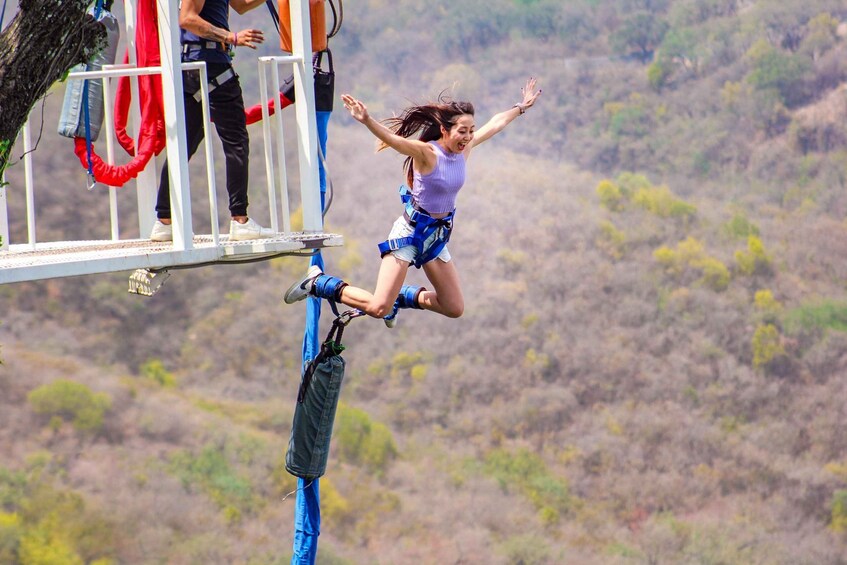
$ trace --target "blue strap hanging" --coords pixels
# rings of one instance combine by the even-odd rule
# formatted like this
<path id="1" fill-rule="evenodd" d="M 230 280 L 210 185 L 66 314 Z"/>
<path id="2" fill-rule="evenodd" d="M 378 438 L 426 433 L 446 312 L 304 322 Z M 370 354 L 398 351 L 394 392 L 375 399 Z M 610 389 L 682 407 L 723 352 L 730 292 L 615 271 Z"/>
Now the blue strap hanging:
<path id="1" fill-rule="evenodd" d="M 88 190 L 92 190 L 96 184 L 93 168 L 93 161 L 92 157 L 93 151 L 91 135 L 91 129 L 89 103 L 89 79 L 85 79 L 83 90 L 82 100 L 85 122 L 86 143 L 88 171 L 88 182 L 87 186 Z M 103 0 L 97 0 L 93 13 L 95 20 L 99 20 L 103 9 Z M 88 70 L 88 64 L 85 69 Z"/>
<path id="2" fill-rule="evenodd" d="M 319 479 L 308 481 L 298 478 L 295 514 L 295 529 L 291 565 L 315 565 L 321 520 L 320 511 Z M 314 359 L 319 353 L 321 344 L 319 334 L 319 323 L 322 300 L 311 296 L 307 300 L 307 310 L 302 352 L 302 360 Z M 327 137 L 327 128 L 331 112 L 316 112 L 318 139 L 322 153 L 326 155 Z M 325 206 L 325 197 L 327 184 L 326 173 L 323 162 L 319 160 L 320 185 L 322 211 Z M 311 265 L 318 265 L 323 271 L 324 265 L 321 253 L 317 252 L 311 259 Z"/>

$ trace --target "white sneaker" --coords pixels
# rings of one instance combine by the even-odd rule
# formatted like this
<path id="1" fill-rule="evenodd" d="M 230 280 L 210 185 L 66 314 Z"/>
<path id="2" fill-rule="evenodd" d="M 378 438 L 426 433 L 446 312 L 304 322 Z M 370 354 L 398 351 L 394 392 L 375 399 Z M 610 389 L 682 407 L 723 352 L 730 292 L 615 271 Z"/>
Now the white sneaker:
<path id="1" fill-rule="evenodd" d="M 284 302 L 288 304 L 293 304 L 304 299 L 311 294 L 316 279 L 323 273 L 320 267 L 316 265 L 312 265 L 304 276 L 290 287 L 286 292 L 284 296 Z"/>
<path id="2" fill-rule="evenodd" d="M 167 242 L 173 240 L 173 228 L 171 224 L 163 224 L 160 220 L 156 220 L 150 235 L 150 240 L 158 242 Z"/>
<path id="3" fill-rule="evenodd" d="M 263 227 L 250 217 L 246 223 L 242 224 L 234 220 L 231 221 L 229 239 L 232 241 L 240 241 L 257 239 L 274 237 L 276 234 L 272 229 Z"/>

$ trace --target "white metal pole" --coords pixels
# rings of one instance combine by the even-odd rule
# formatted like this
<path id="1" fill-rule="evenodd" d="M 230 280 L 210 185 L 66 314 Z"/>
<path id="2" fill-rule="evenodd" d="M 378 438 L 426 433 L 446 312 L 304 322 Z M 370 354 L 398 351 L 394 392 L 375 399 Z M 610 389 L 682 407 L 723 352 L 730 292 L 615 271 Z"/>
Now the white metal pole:
<path id="1" fill-rule="evenodd" d="M 35 250 L 36 242 L 35 209 L 34 196 L 34 179 L 32 157 L 31 124 L 28 117 L 23 129 L 24 157 L 25 182 L 26 186 L 26 201 L 27 219 L 28 241 L 31 248 Z"/>
<path id="2" fill-rule="evenodd" d="M 177 250 L 193 249 L 193 234 L 191 222 L 191 205 L 187 155 L 188 151 L 183 98 L 183 84 L 181 70 L 181 56 L 178 21 L 178 3 L 167 0 L 157 0 L 159 23 L 159 33 L 162 71 L 162 84 L 167 142 L 167 155 L 170 174 L 170 203 L 173 226 L 173 247 Z"/>
<path id="3" fill-rule="evenodd" d="M 107 161 L 109 165 L 114 165 L 115 161 L 113 118 L 114 114 L 113 109 L 113 104 L 111 93 L 111 85 L 109 77 L 103 77 L 104 126 L 102 130 L 105 134 L 107 153 Z M 111 235 L 112 240 L 117 241 L 120 239 L 119 230 L 119 222 L 117 206 L 117 193 L 115 188 L 106 186 L 109 192 Z M 110 65 L 104 65 L 105 70 L 113 67 Z"/>
<path id="4" fill-rule="evenodd" d="M 5 180 L 5 172 L 0 178 L 0 251 L 7 252 L 9 249 L 9 231 L 8 222 L 7 199 Z"/>
<path id="5" fill-rule="evenodd" d="M 136 198 L 138 209 L 138 219 L 140 235 L 143 238 L 147 237 L 152 229 L 155 220 L 154 209 L 158 185 L 157 164 L 156 159 L 152 159 L 141 173 L 136 177 Z M 127 38 L 127 46 L 129 54 L 129 63 L 133 66 L 137 66 L 136 41 L 136 16 L 137 2 L 133 0 L 125 0 L 124 4 Z M 137 76 L 130 77 L 131 94 L 130 117 L 131 131 L 137 147 L 140 136 L 141 125 L 140 102 L 140 94 Z"/>
<path id="6" fill-rule="evenodd" d="M 312 44 L 311 37 L 309 1 L 293 0 L 290 3 L 293 54 L 302 57 L 300 63 L 294 65 L 295 90 L 297 103 L 294 104 L 298 129 L 298 139 L 301 187 L 301 191 L 304 231 L 311 232 L 322 231 L 322 212 L 320 202 L 320 197 L 317 143 L 317 128 L 314 101 L 314 88 L 311 64 Z"/>
<path id="7" fill-rule="evenodd" d="M 277 147 L 277 161 L 279 168 L 278 182 L 282 208 L 283 232 L 287 235 L 291 233 L 290 213 L 288 195 L 287 170 L 285 159 L 285 153 L 284 132 L 282 116 L 282 105 L 279 94 L 280 89 L 279 68 L 279 64 L 274 64 L 272 68 L 273 72 L 273 91 L 277 110 L 274 117 L 274 123 L 276 127 L 276 134 L 278 142 Z M 276 210 L 276 200 L 274 197 L 274 210 Z"/>
<path id="8" fill-rule="evenodd" d="M 262 127 L 264 143 L 264 153 L 265 161 L 267 190 L 268 194 L 270 211 L 271 229 L 275 232 L 279 231 L 278 213 L 275 196 L 275 174 L 272 153 L 272 140 L 268 105 L 269 101 L 267 90 L 267 72 L 269 65 L 275 65 L 272 62 L 268 63 L 260 59 L 259 64 L 260 101 L 262 112 Z M 276 99 L 276 93 L 272 96 Z"/>
<path id="9" fill-rule="evenodd" d="M 211 142 L 211 136 L 205 135 L 203 140 L 204 146 L 209 197 L 210 201 L 211 232 L 214 246 L 219 245 L 219 235 L 218 212 L 216 196 L 216 187 L 214 154 Z M 183 63 L 183 69 L 197 69 L 200 74 L 200 79 L 202 99 L 201 103 L 205 132 L 211 131 L 211 122 L 209 104 L 209 91 L 207 71 L 207 67 L 205 62 Z"/>

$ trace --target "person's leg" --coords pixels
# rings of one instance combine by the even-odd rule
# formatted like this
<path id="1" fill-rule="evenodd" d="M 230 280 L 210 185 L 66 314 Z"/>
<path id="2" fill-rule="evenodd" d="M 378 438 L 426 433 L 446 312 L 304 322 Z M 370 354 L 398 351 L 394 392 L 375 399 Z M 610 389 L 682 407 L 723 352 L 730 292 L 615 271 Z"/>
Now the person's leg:
<path id="1" fill-rule="evenodd" d="M 391 254 L 387 254 L 382 259 L 375 289 L 373 293 L 357 287 L 347 286 L 341 291 L 341 302 L 349 306 L 360 309 L 370 316 L 377 318 L 382 318 L 391 313 L 396 299 L 405 279 L 410 263 L 397 258 Z"/>
<path id="2" fill-rule="evenodd" d="M 202 106 L 192 96 L 186 93 L 192 92 L 195 87 L 199 90 L 199 73 L 195 71 L 187 71 L 183 73 L 184 89 L 184 101 L 188 156 L 189 161 L 197 150 L 204 137 L 204 131 L 202 113 Z M 169 220 L 164 223 L 170 224 L 171 215 L 169 185 L 169 170 L 167 159 L 162 168 L 156 206 L 157 217 L 161 220 Z"/>
<path id="3" fill-rule="evenodd" d="M 222 84 L 210 93 L 210 112 L 217 132 L 221 140 L 225 157 L 227 186 L 229 198 L 229 209 L 232 217 L 242 222 L 247 221 L 248 195 L 248 178 L 249 136 L 247 131 L 242 92 L 237 76 Z"/>
<path id="4" fill-rule="evenodd" d="M 420 293 L 418 300 L 419 305 L 424 309 L 436 312 L 448 317 L 457 318 L 463 314 L 464 308 L 464 301 L 458 273 L 453 261 L 445 262 L 438 258 L 422 265 L 428 280 L 432 283 L 434 291 L 425 290 Z"/>
<path id="5" fill-rule="evenodd" d="M 318 267 L 312 266 L 306 274 L 289 288 L 283 297 L 286 304 L 293 304 L 310 296 L 336 301 L 360 310 L 373 317 L 382 318 L 391 312 L 406 276 L 410 263 L 390 254 L 383 257 L 380 268 L 375 291 L 371 293 L 361 288 L 351 286 L 339 278 L 324 274 Z"/>

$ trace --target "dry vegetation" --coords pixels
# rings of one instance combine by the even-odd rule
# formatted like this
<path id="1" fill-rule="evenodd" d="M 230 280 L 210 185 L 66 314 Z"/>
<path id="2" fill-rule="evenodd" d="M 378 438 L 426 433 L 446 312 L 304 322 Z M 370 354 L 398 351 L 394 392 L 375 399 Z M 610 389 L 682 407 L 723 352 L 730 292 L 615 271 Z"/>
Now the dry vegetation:
<path id="1" fill-rule="evenodd" d="M 841 133 L 845 40 L 836 32 L 847 12 L 835 1 L 637 0 L 562 2 L 551 0 L 441 2 L 425 13 L 417 1 L 371 1 L 367 11 L 350 7 L 335 49 L 339 89 L 362 97 L 379 117 L 456 81 L 477 104 L 479 121 L 513 103 L 524 75 L 540 75 L 544 94 L 537 107 L 473 156 L 451 246 L 466 294 L 466 314 L 457 321 L 406 311 L 392 332 L 376 321 L 357 321 L 345 332 L 347 372 L 327 476 L 321 482 L 323 525 L 318 563 L 603 563 L 844 564 L 847 553 L 847 312 L 846 137 Z M 286 563 L 290 558 L 294 481 L 282 468 L 296 392 L 304 308 L 282 306 L 280 293 L 307 265 L 288 258 L 257 265 L 176 272 L 153 300 L 128 297 L 123 274 L 0 287 L 2 306 L 0 388 L 0 562 L 100 563 Z M 371 135 L 337 111 L 330 128 L 329 158 L 337 197 L 327 222 L 348 244 L 325 255 L 331 270 L 367 287 L 376 279 L 376 247 L 399 209 L 394 190 L 402 178 L 400 158 L 375 151 Z M 69 142 L 50 134 L 61 91 L 47 99 L 45 135 L 38 150 L 39 238 L 90 237 L 107 226 L 104 199 L 67 180 L 73 161 Z M 22 166 L 9 170 L 13 238 L 23 238 Z M 256 130 L 252 184 L 262 187 L 261 146 Z M 639 43 L 627 22 L 635 18 L 657 34 Z M 132 225 L 134 194 L 121 194 L 124 225 Z M 252 208 L 260 220 L 264 202 L 256 189 Z M 249 82 L 253 66 L 242 60 L 239 70 Z"/>

